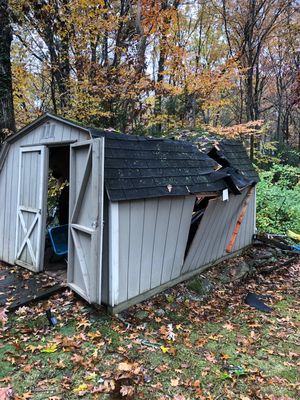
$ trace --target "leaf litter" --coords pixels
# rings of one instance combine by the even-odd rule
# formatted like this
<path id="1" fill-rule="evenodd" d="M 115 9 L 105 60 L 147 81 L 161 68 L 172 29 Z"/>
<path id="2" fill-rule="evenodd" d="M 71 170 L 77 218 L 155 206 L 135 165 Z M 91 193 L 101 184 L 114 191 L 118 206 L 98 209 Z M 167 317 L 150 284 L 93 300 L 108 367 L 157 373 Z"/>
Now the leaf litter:
<path id="1" fill-rule="evenodd" d="M 182 283 L 115 317 L 108 316 L 103 309 L 92 308 L 68 291 L 44 301 L 21 308 L 9 315 L 2 309 L 0 359 L 0 399 L 54 399 L 140 399 L 180 400 L 197 399 L 255 399 L 284 400 L 300 398 L 299 374 L 300 370 L 300 304 L 299 300 L 300 278 L 299 260 L 294 260 L 293 264 L 273 271 L 266 276 L 257 272 L 238 281 L 223 283 L 218 279 L 223 270 L 247 259 L 247 254 L 217 265 L 205 273 L 205 278 L 214 282 L 214 289 L 205 300 L 199 301 L 191 292 L 187 283 Z M 269 296 L 272 312 L 267 314 L 251 308 L 243 302 L 248 291 Z M 56 327 L 50 327 L 45 314 L 49 308 L 57 319 Z"/>

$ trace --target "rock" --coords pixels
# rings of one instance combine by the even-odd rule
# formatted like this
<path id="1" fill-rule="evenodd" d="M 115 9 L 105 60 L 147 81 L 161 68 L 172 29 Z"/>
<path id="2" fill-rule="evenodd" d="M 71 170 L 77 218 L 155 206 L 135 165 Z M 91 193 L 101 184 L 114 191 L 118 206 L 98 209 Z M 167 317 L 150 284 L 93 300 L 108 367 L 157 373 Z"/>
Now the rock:
<path id="1" fill-rule="evenodd" d="M 222 274 L 220 278 L 222 282 L 227 283 L 239 280 L 250 273 L 250 269 L 249 265 L 244 261 L 240 261 L 240 262 L 230 268 L 229 268 Z M 251 269 L 253 269 L 253 265 L 252 267 Z"/>
<path id="2" fill-rule="evenodd" d="M 214 287 L 213 283 L 206 278 L 204 278 L 196 277 L 188 282 L 187 285 L 188 289 L 192 290 L 202 297 L 204 298 L 208 295 L 213 291 Z"/>
<path id="3" fill-rule="evenodd" d="M 135 319 L 136 318 L 140 320 L 143 320 L 147 318 L 149 314 L 148 313 L 148 312 L 142 310 L 138 311 L 135 315 Z"/>

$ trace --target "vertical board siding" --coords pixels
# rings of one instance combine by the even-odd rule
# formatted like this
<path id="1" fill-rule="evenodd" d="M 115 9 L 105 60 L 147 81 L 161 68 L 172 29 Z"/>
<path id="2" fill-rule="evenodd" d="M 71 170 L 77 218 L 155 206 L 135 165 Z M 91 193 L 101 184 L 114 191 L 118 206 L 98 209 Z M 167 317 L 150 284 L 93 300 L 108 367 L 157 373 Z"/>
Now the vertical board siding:
<path id="1" fill-rule="evenodd" d="M 188 236 L 195 196 L 181 197 L 139 200 L 119 203 L 119 286 L 119 293 L 118 304 L 156 287 L 180 275 Z"/>
<path id="2" fill-rule="evenodd" d="M 247 188 L 242 194 L 237 196 L 231 195 L 228 202 L 223 202 L 220 198 L 216 199 L 210 200 L 199 226 L 182 268 L 182 274 L 189 272 L 216 261 L 227 254 L 226 249 L 231 237 L 240 213 L 246 195 L 249 189 Z M 245 216 L 242 223 L 234 246 L 233 251 L 239 250 L 250 244 L 254 233 L 254 228 L 255 196 L 252 194 Z"/>
<path id="3" fill-rule="evenodd" d="M 151 269 L 151 288 L 159 286 L 161 282 L 161 273 L 163 266 L 163 262 L 165 251 L 170 213 L 171 204 L 171 200 L 167 198 L 159 199 L 158 209 L 157 213 L 155 235 L 154 242 L 153 255 Z"/>
<path id="4" fill-rule="evenodd" d="M 3 167 L 0 172 L 0 259 L 11 264 L 15 262 L 16 223 L 17 219 L 17 202 L 18 182 L 19 160 L 19 150 L 21 146 L 37 145 L 46 144 L 57 143 L 61 141 L 81 141 L 89 138 L 89 134 L 79 129 L 71 127 L 59 122 L 54 122 L 54 127 L 53 136 L 45 139 L 43 135 L 43 128 L 46 124 L 42 124 L 10 144 L 7 156 L 4 163 Z M 26 178 L 26 185 L 23 190 L 28 189 L 33 197 L 37 183 L 32 181 L 29 174 Z M 31 165 L 32 171 L 36 166 L 34 160 Z"/>
<path id="5" fill-rule="evenodd" d="M 179 224 L 178 226 L 177 239 L 175 249 L 175 255 L 171 275 L 171 279 L 174 279 L 180 276 L 185 254 L 187 243 L 190 227 L 192 215 L 196 197 L 194 195 L 189 197 L 185 197 L 183 201 L 182 210 L 180 214 L 178 214 L 177 219 Z"/>
<path id="6" fill-rule="evenodd" d="M 135 296 L 136 293 L 139 293 L 140 273 L 140 269 L 142 253 L 143 244 L 144 220 L 145 209 L 144 200 L 134 202 L 134 204 L 130 203 L 130 221 L 136 221 L 136 224 L 130 223 L 130 235 L 129 249 L 128 264 L 127 287 L 127 298 L 131 298 Z"/>
<path id="7" fill-rule="evenodd" d="M 108 241 L 109 233 L 109 215 L 108 206 L 109 202 L 106 193 L 104 193 L 104 197 L 103 220 L 103 240 L 102 263 L 102 271 L 101 294 L 101 303 L 108 305 L 109 303 L 109 245 Z"/>
<path id="8" fill-rule="evenodd" d="M 152 200 L 144 200 L 145 206 L 144 216 L 143 235 L 142 255 L 141 260 L 140 271 L 139 294 L 150 290 L 151 286 L 151 269 L 153 257 L 154 242 L 155 236 L 156 223 L 156 219 L 158 207 L 158 202 L 157 198 Z"/>
<path id="9" fill-rule="evenodd" d="M 119 302 L 127 300 L 127 296 L 128 288 L 127 290 L 128 274 L 129 254 L 130 232 L 130 225 L 131 221 L 130 214 L 130 202 L 121 202 L 119 208 Z"/>

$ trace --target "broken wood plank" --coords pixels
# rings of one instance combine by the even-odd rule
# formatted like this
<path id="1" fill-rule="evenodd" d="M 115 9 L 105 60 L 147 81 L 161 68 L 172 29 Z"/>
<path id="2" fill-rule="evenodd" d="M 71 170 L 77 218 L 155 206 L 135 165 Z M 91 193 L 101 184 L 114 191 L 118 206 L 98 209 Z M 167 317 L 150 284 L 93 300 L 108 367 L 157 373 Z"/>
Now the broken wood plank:
<path id="1" fill-rule="evenodd" d="M 247 209 L 248 203 L 249 205 L 250 198 L 254 190 L 254 186 L 252 186 L 249 190 L 244 200 L 240 214 L 237 222 L 230 240 L 226 248 L 226 252 L 229 253 L 231 252 L 234 245 L 241 226 L 243 220 Z"/>

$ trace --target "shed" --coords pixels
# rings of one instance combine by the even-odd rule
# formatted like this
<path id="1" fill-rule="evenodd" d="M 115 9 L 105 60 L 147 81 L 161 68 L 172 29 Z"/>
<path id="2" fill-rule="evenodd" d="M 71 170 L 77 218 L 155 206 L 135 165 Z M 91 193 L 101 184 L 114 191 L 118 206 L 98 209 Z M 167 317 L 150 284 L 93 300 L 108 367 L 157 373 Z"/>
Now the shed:
<path id="1" fill-rule="evenodd" d="M 49 169 L 53 169 L 51 154 L 56 154 L 70 184 L 67 275 L 68 285 L 88 302 L 106 305 L 111 312 L 117 312 L 199 272 L 216 262 L 241 250 L 250 244 L 255 230 L 255 184 L 258 178 L 243 147 L 237 142 L 224 141 L 222 157 L 228 155 L 228 165 L 222 165 L 219 146 L 208 155 L 200 152 L 197 147 L 188 142 L 127 135 L 86 127 L 51 114 L 45 114 L 16 134 L 9 137 L 2 148 L 0 158 L 0 259 L 12 265 L 16 264 L 35 272 L 43 271 L 47 267 L 44 260 L 45 247 Z M 234 230 L 243 211 L 244 215 L 238 233 Z M 228 254 L 228 243 L 236 232 L 235 239 Z M 230 164 L 235 150 L 239 162 Z"/>

